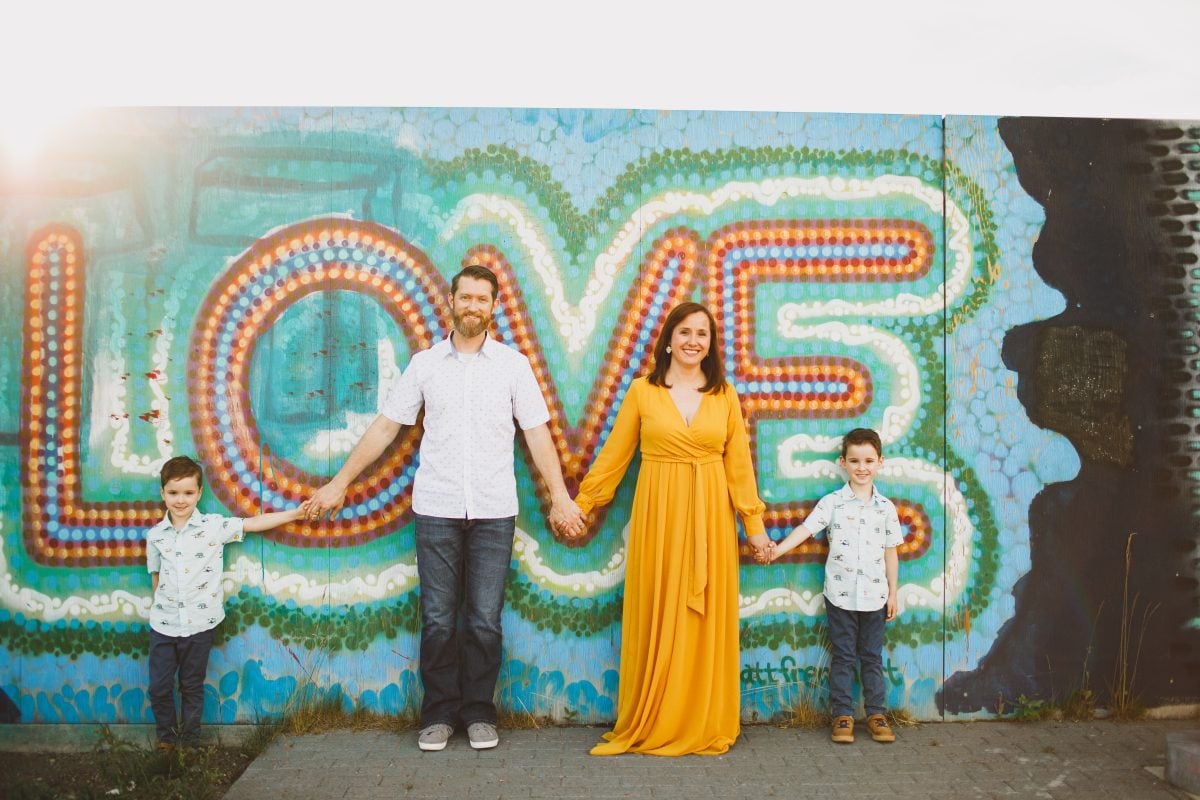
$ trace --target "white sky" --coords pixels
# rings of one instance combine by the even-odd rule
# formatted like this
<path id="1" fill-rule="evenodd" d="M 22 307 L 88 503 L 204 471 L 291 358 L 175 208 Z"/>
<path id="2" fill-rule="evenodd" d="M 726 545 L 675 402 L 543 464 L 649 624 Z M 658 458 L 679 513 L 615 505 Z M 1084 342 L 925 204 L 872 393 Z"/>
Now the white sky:
<path id="1" fill-rule="evenodd" d="M 203 2 L 14 0 L 3 11 L 4 42 L 0 50 L 0 128 L 21 124 L 33 111 L 52 118 L 54 110 L 99 105 L 342 105 L 630 107 L 1127 117 L 1200 119 L 1200 0 L 1005 0 L 985 5 L 971 0 L 846 0 L 819 5 L 803 0 L 780 3 L 755 0 L 672 2 L 649 0 L 555 0 L 368 2 L 361 0 L 207 0 Z"/>

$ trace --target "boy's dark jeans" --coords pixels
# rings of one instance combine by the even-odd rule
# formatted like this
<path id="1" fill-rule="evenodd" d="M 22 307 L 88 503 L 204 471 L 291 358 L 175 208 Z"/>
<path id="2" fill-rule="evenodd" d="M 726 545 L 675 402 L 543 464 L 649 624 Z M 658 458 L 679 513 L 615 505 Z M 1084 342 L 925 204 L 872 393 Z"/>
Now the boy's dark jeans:
<path id="1" fill-rule="evenodd" d="M 199 742 L 204 700 L 204 684 L 209 656 L 213 643 L 214 629 L 183 637 L 172 637 L 150 629 L 149 692 L 158 741 L 175 744 L 195 745 Z M 182 722 L 177 721 L 174 691 L 176 673 L 180 689 Z"/>
<path id="2" fill-rule="evenodd" d="M 424 693 L 421 715 L 422 727 L 437 723 L 468 725 L 480 721 L 496 724 L 494 696 L 502 655 L 501 613 L 512 552 L 515 518 L 481 519 L 456 519 L 416 515 L 416 549 L 422 617 L 420 669 Z"/>
<path id="3" fill-rule="evenodd" d="M 882 651 L 886 613 L 886 607 L 872 612 L 849 611 L 836 607 L 826 596 L 825 601 L 829 637 L 831 642 L 832 658 L 829 680 L 831 711 L 834 716 L 853 716 L 852 685 L 856 662 L 860 663 L 864 705 L 867 716 L 886 713 L 886 691 L 882 671 Z"/>

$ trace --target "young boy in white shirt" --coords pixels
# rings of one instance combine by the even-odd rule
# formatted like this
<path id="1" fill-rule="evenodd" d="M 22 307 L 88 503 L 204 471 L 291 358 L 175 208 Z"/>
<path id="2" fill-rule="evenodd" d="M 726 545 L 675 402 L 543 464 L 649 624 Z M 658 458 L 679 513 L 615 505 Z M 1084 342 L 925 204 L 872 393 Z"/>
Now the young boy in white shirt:
<path id="1" fill-rule="evenodd" d="M 874 478 L 883 464 L 881 439 L 873 429 L 857 428 L 844 436 L 838 463 L 849 479 L 844 487 L 822 497 L 806 520 L 769 551 L 771 561 L 796 547 L 814 534 L 826 529 L 829 549 L 825 572 L 824 595 L 832 657 L 829 681 L 833 720 L 831 738 L 836 743 L 854 742 L 851 691 L 855 662 L 860 663 L 867 728 L 876 742 L 891 742 L 896 739 L 886 719 L 886 691 L 882 673 L 882 651 L 885 622 L 895 618 L 898 565 L 897 547 L 904 541 L 895 505 L 874 488 Z"/>
<path id="2" fill-rule="evenodd" d="M 150 618 L 150 639 L 149 690 L 159 750 L 169 752 L 179 745 L 198 745 L 204 697 L 204 681 L 215 628 L 224 618 L 222 583 L 224 545 L 243 540 L 245 533 L 264 531 L 299 518 L 302 508 L 270 513 L 244 519 L 195 512 L 202 493 L 203 472 L 199 464 L 184 455 L 167 460 L 160 473 L 161 493 L 167 512 L 163 520 L 147 532 L 146 565 L 152 577 L 153 596 Z M 176 715 L 174 688 L 177 674 L 180 689 L 181 721 Z"/>

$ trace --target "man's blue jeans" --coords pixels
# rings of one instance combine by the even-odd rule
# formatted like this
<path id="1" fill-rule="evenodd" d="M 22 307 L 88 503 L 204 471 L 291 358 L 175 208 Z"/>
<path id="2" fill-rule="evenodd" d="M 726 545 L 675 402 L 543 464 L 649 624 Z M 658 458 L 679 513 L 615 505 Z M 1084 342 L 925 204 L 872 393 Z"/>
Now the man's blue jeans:
<path id="1" fill-rule="evenodd" d="M 421 714 L 422 727 L 433 724 L 468 725 L 476 721 L 497 722 L 494 694 L 502 657 L 501 614 L 513 543 L 515 518 L 485 519 L 455 519 L 417 515 L 416 520 L 416 548 L 422 615 L 420 669 L 424 692 Z M 461 634 L 458 627 L 461 609 Z"/>
<path id="2" fill-rule="evenodd" d="M 173 637 L 150 629 L 149 693 L 158 742 L 198 745 L 204 701 L 204 684 L 208 661 L 214 638 L 214 629 L 183 637 Z M 176 673 L 178 677 L 182 721 L 177 720 L 175 698 Z"/>
<path id="3" fill-rule="evenodd" d="M 825 598 L 828 630 L 832 653 L 832 660 L 829 679 L 831 710 L 833 716 L 853 716 L 852 685 L 856 663 L 860 665 L 864 705 L 867 716 L 886 713 L 886 691 L 882 671 L 882 652 L 886 612 L 886 608 L 868 612 L 849 611 L 839 608 Z"/>

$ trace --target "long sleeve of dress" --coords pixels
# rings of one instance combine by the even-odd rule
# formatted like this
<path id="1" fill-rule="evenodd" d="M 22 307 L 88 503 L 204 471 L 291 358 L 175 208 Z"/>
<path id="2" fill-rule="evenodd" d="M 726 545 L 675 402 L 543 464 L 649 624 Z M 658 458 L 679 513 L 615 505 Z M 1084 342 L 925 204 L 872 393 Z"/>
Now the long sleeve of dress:
<path id="1" fill-rule="evenodd" d="M 610 502 L 636 451 L 640 440 L 640 413 L 638 399 L 638 384 L 634 383 L 623 399 L 613 426 L 605 442 L 582 481 L 575 502 L 585 514 Z"/>
<path id="2" fill-rule="evenodd" d="M 727 386 L 728 413 L 727 434 L 723 459 L 731 503 L 742 519 L 747 537 L 766 532 L 762 516 L 766 508 L 759 495 L 750 452 L 748 436 L 738 397 L 732 386 Z"/>

